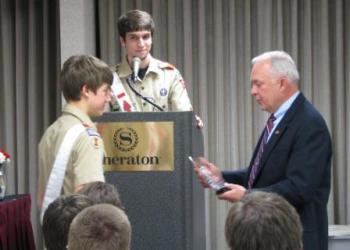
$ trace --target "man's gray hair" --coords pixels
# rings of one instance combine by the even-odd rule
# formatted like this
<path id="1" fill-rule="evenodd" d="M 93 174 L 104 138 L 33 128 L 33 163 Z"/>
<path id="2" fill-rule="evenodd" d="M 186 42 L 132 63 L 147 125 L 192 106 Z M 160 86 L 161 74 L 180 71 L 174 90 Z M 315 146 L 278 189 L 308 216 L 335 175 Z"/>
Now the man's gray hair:
<path id="1" fill-rule="evenodd" d="M 298 83 L 300 78 L 299 75 L 296 65 L 294 61 L 289 54 L 283 51 L 269 51 L 257 56 L 252 59 L 252 65 L 254 65 L 259 62 L 266 60 L 270 60 L 271 62 L 271 68 L 276 74 L 281 75 L 287 77 L 290 81 L 294 83 Z"/>

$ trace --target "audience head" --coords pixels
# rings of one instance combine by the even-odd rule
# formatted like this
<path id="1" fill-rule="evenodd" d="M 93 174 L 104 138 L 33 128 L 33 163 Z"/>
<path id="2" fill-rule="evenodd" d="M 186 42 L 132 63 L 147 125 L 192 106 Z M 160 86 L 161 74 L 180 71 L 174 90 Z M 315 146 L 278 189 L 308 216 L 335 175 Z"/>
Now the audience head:
<path id="1" fill-rule="evenodd" d="M 127 216 L 124 211 L 117 207 L 109 204 L 97 204 L 85 209 L 76 216 L 71 224 L 68 239 L 68 250 L 130 250 L 131 226 Z"/>
<path id="2" fill-rule="evenodd" d="M 116 206 L 120 208 L 123 208 L 119 195 L 119 194 L 115 186 L 109 183 L 97 181 L 98 182 L 92 182 L 85 185 L 83 187 L 78 193 L 88 196 L 94 203 L 95 204 L 105 203 L 110 204 Z"/>
<path id="3" fill-rule="evenodd" d="M 73 194 L 71 195 L 61 196 L 49 205 L 47 209 L 44 214 L 42 227 L 45 243 L 47 250 L 61 250 L 66 249 L 67 243 L 68 233 L 71 222 L 76 215 L 85 208 L 94 204 L 87 196 L 78 194 Z"/>
<path id="4" fill-rule="evenodd" d="M 227 242 L 231 250 L 302 250 L 302 226 L 298 215 L 295 209 L 283 198 L 276 194 L 257 191 L 249 193 L 243 197 L 240 201 L 234 202 L 230 210 L 226 219 L 225 232 Z"/>

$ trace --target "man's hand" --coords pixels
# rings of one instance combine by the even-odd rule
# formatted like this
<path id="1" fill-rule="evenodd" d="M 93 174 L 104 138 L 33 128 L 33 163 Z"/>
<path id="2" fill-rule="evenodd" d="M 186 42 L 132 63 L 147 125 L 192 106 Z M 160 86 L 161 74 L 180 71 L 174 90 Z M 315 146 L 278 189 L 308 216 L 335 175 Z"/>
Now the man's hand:
<path id="1" fill-rule="evenodd" d="M 233 202 L 238 201 L 245 195 L 246 190 L 243 186 L 234 184 L 225 183 L 225 187 L 229 189 L 229 190 L 217 196 L 221 200 L 225 200 Z"/>
<path id="2" fill-rule="evenodd" d="M 223 179 L 221 172 L 218 167 L 211 163 L 206 159 L 202 157 L 198 157 L 200 158 L 197 158 L 195 163 L 194 166 L 194 170 L 196 174 L 199 181 L 204 188 L 208 188 L 209 186 L 205 177 L 201 172 L 200 170 L 200 166 L 204 166 L 211 174 L 211 178 L 212 177 L 214 181 L 216 181 L 220 179 Z"/>

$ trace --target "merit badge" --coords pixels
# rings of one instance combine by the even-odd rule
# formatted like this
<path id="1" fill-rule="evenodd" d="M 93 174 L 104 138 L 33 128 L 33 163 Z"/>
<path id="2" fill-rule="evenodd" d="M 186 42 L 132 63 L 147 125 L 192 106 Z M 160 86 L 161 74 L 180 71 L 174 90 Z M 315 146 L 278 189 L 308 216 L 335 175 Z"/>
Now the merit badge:
<path id="1" fill-rule="evenodd" d="M 123 109 L 127 112 L 131 112 L 131 110 L 132 106 L 125 100 L 123 100 Z"/>
<path id="2" fill-rule="evenodd" d="M 160 95 L 162 96 L 166 96 L 167 94 L 167 90 L 164 88 L 163 87 L 160 91 Z"/>

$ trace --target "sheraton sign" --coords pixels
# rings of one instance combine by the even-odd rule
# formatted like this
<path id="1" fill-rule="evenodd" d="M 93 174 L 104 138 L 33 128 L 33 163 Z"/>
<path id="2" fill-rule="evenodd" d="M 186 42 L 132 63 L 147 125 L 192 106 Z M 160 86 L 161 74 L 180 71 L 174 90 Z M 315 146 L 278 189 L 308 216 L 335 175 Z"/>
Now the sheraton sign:
<path id="1" fill-rule="evenodd" d="M 174 171 L 174 150 L 173 146 L 174 138 L 174 126 L 173 122 L 155 122 L 149 121 L 147 122 L 117 122 L 99 123 L 97 126 L 98 130 L 102 137 L 105 145 L 105 155 L 103 160 L 105 171 Z"/>

